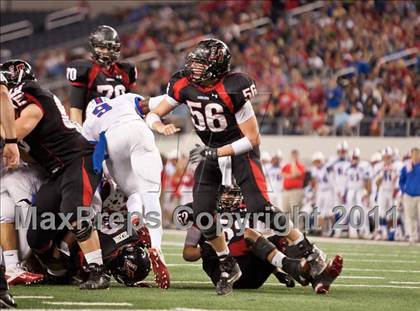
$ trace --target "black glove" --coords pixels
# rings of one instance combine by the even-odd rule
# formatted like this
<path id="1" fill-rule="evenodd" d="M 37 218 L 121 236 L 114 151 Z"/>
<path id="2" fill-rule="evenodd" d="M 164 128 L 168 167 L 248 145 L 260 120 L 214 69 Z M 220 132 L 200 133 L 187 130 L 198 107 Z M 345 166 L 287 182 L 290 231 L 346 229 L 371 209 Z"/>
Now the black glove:
<path id="1" fill-rule="evenodd" d="M 204 160 L 204 159 L 215 160 L 218 158 L 217 154 L 217 150 L 216 148 L 212 148 L 205 146 L 201 146 L 197 144 L 196 143 L 196 147 L 190 151 L 190 162 L 194 164 L 194 163 L 198 163 Z"/>

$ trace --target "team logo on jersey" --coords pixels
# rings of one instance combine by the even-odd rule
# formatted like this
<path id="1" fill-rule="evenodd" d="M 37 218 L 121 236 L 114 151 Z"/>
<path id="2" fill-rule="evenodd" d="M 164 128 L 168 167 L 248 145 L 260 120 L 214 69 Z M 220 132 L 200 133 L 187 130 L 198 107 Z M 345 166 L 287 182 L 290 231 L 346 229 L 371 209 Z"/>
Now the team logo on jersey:
<path id="1" fill-rule="evenodd" d="M 113 238 L 113 239 L 117 244 L 127 239 L 128 237 L 129 239 L 129 234 L 125 231 L 121 233 L 114 237 Z"/>

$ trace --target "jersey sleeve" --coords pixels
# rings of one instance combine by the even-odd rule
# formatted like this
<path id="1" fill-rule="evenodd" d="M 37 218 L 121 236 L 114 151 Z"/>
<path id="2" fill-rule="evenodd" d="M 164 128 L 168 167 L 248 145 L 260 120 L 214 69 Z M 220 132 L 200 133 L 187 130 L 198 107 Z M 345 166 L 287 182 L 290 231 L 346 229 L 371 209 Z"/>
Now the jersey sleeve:
<path id="1" fill-rule="evenodd" d="M 0 72 L 0 84 L 6 86 L 7 88 L 7 84 L 8 82 L 6 78 L 2 72 Z"/>
<path id="2" fill-rule="evenodd" d="M 14 99 L 14 103 L 18 105 L 20 110 L 24 109 L 27 106 L 31 104 L 35 104 L 36 105 L 44 112 L 45 110 L 40 99 L 41 96 L 43 96 L 43 91 L 41 87 L 38 82 L 34 81 L 30 81 L 24 83 L 21 89 L 22 94 L 23 93 L 24 97 L 24 101 L 21 102 L 24 104 L 17 103 Z M 12 90 L 13 93 L 20 90 L 16 89 Z M 18 97 L 12 95 L 13 97 L 11 98 L 16 98 Z"/>
<path id="3" fill-rule="evenodd" d="M 251 101 L 251 100 L 257 93 L 256 85 L 254 80 L 247 75 L 242 73 L 236 73 L 228 75 L 225 79 L 224 82 L 225 89 L 231 100 L 233 107 L 233 112 L 236 113 L 247 103 Z"/>
<path id="4" fill-rule="evenodd" d="M 123 76 L 124 76 L 123 79 L 125 87 L 129 90 L 133 88 L 135 86 L 137 79 L 137 70 L 136 66 L 132 63 L 128 62 L 121 62 L 117 63 L 117 65 L 122 72 Z"/>
<path id="5" fill-rule="evenodd" d="M 88 89 L 89 73 L 92 65 L 90 61 L 84 60 L 76 60 L 69 64 L 66 70 L 66 77 L 69 82 L 70 86 L 70 103 L 71 107 L 76 108 L 83 110 L 85 107 L 86 93 L 87 95 Z"/>
<path id="6" fill-rule="evenodd" d="M 181 72 L 176 72 L 171 78 L 167 86 L 167 94 L 166 99 L 168 103 L 174 106 L 178 105 L 184 102 L 184 99 L 182 95 L 182 89 L 184 89 L 188 84 L 188 79 L 181 74 Z"/>

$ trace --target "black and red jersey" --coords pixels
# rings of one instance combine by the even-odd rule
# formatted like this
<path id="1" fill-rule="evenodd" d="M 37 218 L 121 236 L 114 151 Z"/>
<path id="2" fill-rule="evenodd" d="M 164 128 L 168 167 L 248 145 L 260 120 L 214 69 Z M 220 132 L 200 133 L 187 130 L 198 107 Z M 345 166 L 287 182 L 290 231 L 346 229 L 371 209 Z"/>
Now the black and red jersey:
<path id="1" fill-rule="evenodd" d="M 24 138 L 24 142 L 29 146 L 29 155 L 41 165 L 45 169 L 51 173 L 55 173 L 72 162 L 72 160 L 92 153 L 93 147 L 78 131 L 75 124 L 69 120 L 64 107 L 56 96 L 48 90 L 41 87 L 37 81 L 26 81 L 11 90 L 11 93 L 18 92 L 24 93 L 19 102 L 13 100 L 13 103 L 17 116 L 30 104 L 35 104 L 43 111 L 43 117 L 29 135 Z"/>
<path id="2" fill-rule="evenodd" d="M 70 96 L 71 106 L 85 111 L 90 100 L 97 97 L 104 97 L 113 98 L 128 92 L 134 87 L 137 77 L 136 67 L 132 64 L 127 62 L 118 62 L 114 64 L 108 69 L 101 66 L 91 60 L 82 59 L 71 62 L 68 66 L 66 72 L 66 76 L 71 86 Z"/>
<path id="3" fill-rule="evenodd" d="M 209 87 L 202 87 L 189 81 L 181 72 L 177 72 L 172 77 L 168 85 L 167 90 L 168 100 L 173 104 L 186 104 L 190 111 L 191 118 L 197 133 L 205 145 L 216 148 L 240 139 L 242 135 L 237 123 L 235 115 L 256 93 L 256 88 L 254 80 L 247 75 L 242 73 L 229 73 L 213 86 Z"/>

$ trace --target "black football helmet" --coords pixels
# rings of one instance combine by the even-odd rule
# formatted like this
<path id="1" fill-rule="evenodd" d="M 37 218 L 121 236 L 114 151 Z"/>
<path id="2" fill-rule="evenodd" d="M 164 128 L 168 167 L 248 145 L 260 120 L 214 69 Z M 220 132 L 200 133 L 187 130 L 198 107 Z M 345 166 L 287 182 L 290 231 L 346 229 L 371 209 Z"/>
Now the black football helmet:
<path id="1" fill-rule="evenodd" d="M 187 55 L 184 70 L 186 76 L 191 82 L 199 84 L 205 83 L 212 80 L 219 79 L 231 70 L 230 66 L 231 64 L 231 54 L 227 45 L 221 40 L 211 38 L 200 41 L 194 49 Z"/>
<path id="2" fill-rule="evenodd" d="M 221 191 L 220 195 L 219 204 L 219 208 L 220 212 L 234 212 L 238 211 L 244 207 L 242 203 L 243 203 L 243 195 L 241 190 L 239 186 L 235 185 L 231 186 L 224 186 Z"/>
<path id="3" fill-rule="evenodd" d="M 14 87 L 26 80 L 35 80 L 35 77 L 33 73 L 31 65 L 27 62 L 19 59 L 10 60 L 5 62 L 0 65 L 0 70 L 7 81 L 7 86 L 9 89 Z"/>
<path id="4" fill-rule="evenodd" d="M 96 28 L 89 36 L 89 49 L 92 57 L 99 65 L 104 66 L 109 66 L 115 63 L 119 59 L 120 55 L 121 45 L 119 36 L 116 30 L 109 26 L 105 25 L 101 25 Z M 107 51 L 101 50 L 102 49 L 107 49 Z"/>
<path id="5" fill-rule="evenodd" d="M 148 275 L 151 269 L 151 265 L 150 260 L 148 254 L 140 244 L 130 244 L 121 249 L 118 255 L 110 264 L 110 270 L 115 279 L 119 282 L 124 284 L 128 286 L 134 286 L 141 281 L 145 279 Z"/>

